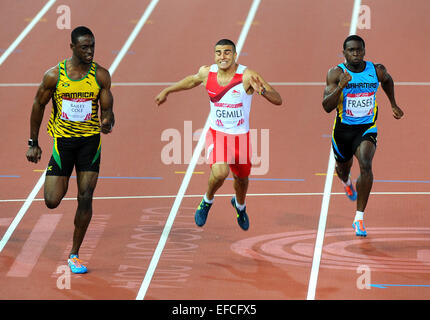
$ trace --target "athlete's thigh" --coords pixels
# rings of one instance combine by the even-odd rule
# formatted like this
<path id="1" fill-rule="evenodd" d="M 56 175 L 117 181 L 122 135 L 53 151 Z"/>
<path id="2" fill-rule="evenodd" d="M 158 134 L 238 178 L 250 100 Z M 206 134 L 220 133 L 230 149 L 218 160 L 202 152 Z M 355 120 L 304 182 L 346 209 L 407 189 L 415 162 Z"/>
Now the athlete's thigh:
<path id="1" fill-rule="evenodd" d="M 77 178 L 78 194 L 83 195 L 92 196 L 97 184 L 99 173 L 95 171 L 77 171 Z"/>
<path id="2" fill-rule="evenodd" d="M 376 145 L 371 141 L 367 140 L 363 140 L 357 148 L 355 155 L 360 165 L 360 166 L 367 165 L 371 165 L 374 155 L 376 151 Z"/>
<path id="3" fill-rule="evenodd" d="M 44 188 L 44 195 L 45 201 L 49 203 L 54 205 L 58 205 L 65 195 L 68 189 L 69 176 L 46 175 L 45 179 Z"/>

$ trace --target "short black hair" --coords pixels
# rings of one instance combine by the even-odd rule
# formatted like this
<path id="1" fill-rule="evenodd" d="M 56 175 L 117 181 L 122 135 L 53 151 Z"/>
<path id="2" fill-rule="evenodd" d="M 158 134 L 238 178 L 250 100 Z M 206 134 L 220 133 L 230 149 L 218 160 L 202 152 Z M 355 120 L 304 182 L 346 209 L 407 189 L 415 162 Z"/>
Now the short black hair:
<path id="1" fill-rule="evenodd" d="M 363 44 L 363 48 L 365 48 L 365 43 L 364 41 L 360 36 L 356 35 L 352 35 L 348 36 L 345 40 L 343 44 L 343 48 L 345 51 L 347 42 L 355 40 L 355 41 L 359 41 Z"/>
<path id="2" fill-rule="evenodd" d="M 236 46 L 234 42 L 228 39 L 222 39 L 218 41 L 215 45 L 215 46 L 222 45 L 231 45 L 233 48 L 234 52 L 236 52 Z"/>
<path id="3" fill-rule="evenodd" d="M 88 28 L 84 26 L 78 26 L 80 27 L 76 27 L 71 33 L 71 40 L 73 44 L 76 44 L 78 38 L 85 35 L 89 35 L 94 38 L 94 36 L 91 30 Z"/>

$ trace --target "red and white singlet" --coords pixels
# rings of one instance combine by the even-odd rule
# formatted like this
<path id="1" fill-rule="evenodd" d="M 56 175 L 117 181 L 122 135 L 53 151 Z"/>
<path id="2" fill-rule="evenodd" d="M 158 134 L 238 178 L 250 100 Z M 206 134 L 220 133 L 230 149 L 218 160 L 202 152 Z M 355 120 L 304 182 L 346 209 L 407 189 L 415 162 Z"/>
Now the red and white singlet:
<path id="1" fill-rule="evenodd" d="M 229 134 L 243 134 L 249 132 L 249 118 L 252 96 L 246 92 L 242 81 L 243 73 L 246 68 L 247 67 L 239 64 L 237 68 L 236 73 L 228 85 L 224 86 L 219 86 L 217 79 L 218 66 L 214 63 L 210 68 L 206 88 L 206 89 L 210 98 L 210 127 L 215 130 Z"/>

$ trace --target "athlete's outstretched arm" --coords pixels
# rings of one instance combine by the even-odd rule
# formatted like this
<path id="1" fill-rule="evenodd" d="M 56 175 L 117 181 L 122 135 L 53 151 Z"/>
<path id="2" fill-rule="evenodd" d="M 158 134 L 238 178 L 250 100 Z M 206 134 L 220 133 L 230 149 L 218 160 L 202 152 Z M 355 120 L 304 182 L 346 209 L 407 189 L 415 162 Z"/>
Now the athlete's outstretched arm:
<path id="1" fill-rule="evenodd" d="M 53 67 L 46 72 L 34 98 L 30 119 L 30 139 L 37 142 L 38 140 L 39 132 L 44 113 L 45 107 L 50 100 L 56 88 L 57 83 L 58 79 L 58 67 Z M 39 145 L 36 144 L 35 146 L 29 148 L 26 154 L 28 161 L 32 162 L 37 163 L 41 158 L 42 151 Z"/>
<path id="2" fill-rule="evenodd" d="M 205 82 L 207 79 L 209 71 L 209 66 L 201 66 L 197 74 L 191 75 L 188 76 L 174 84 L 164 89 L 156 96 L 155 101 L 157 105 L 160 105 L 166 101 L 168 94 L 179 91 L 191 89 Z"/>
<path id="3" fill-rule="evenodd" d="M 389 100 L 391 104 L 393 114 L 394 118 L 398 119 L 402 118 L 402 117 L 404 113 L 403 112 L 398 106 L 395 99 L 394 88 L 394 82 L 392 78 L 385 67 L 381 64 L 375 64 L 375 68 L 377 73 L 378 79 L 381 83 L 381 85 Z"/>
<path id="4" fill-rule="evenodd" d="M 342 91 L 348 83 L 352 78 L 350 74 L 346 71 L 346 69 L 344 73 L 339 67 L 334 67 L 328 71 L 326 79 L 326 86 L 324 91 L 324 95 L 322 103 L 324 109 L 328 114 L 332 111 L 337 107 Z"/>
<path id="5" fill-rule="evenodd" d="M 111 92 L 111 78 L 108 70 L 98 65 L 97 70 L 96 78 L 101 88 L 100 91 L 99 96 L 101 119 L 101 133 L 107 134 L 111 132 L 113 127 L 115 123 L 115 119 L 113 111 L 113 96 Z"/>
<path id="6" fill-rule="evenodd" d="M 267 100 L 273 104 L 278 105 L 282 105 L 282 98 L 278 92 L 256 72 L 247 68 L 244 73 L 243 80 L 244 86 L 247 92 L 254 91 L 263 96 Z"/>

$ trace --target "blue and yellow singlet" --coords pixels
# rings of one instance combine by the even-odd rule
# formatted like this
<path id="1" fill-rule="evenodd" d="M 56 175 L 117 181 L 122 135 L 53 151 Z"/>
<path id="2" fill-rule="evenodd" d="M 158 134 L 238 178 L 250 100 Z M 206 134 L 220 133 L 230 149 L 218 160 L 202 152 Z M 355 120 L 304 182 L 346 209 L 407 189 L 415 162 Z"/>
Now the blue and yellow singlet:
<path id="1" fill-rule="evenodd" d="M 365 60 L 366 66 L 362 72 L 356 73 L 346 69 L 352 78 L 343 90 L 338 103 L 336 122 L 338 122 L 349 125 L 372 124 L 377 120 L 378 106 L 375 98 L 379 85 L 379 83 L 375 67 L 373 63 Z M 344 72 L 346 68 L 344 63 L 338 65 Z"/>

